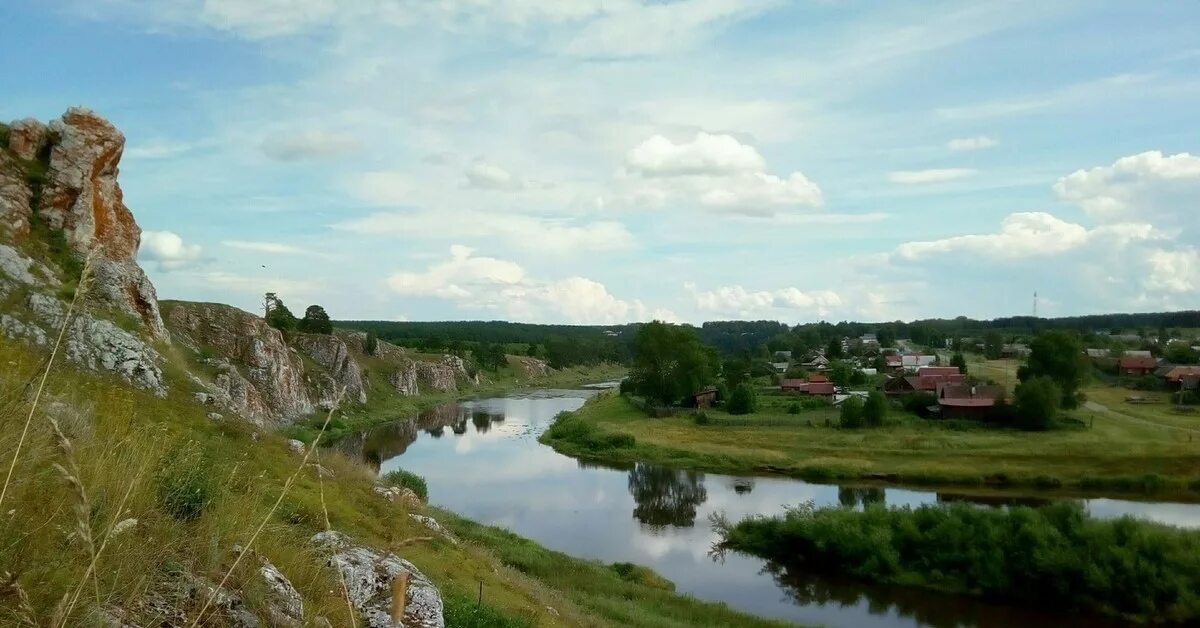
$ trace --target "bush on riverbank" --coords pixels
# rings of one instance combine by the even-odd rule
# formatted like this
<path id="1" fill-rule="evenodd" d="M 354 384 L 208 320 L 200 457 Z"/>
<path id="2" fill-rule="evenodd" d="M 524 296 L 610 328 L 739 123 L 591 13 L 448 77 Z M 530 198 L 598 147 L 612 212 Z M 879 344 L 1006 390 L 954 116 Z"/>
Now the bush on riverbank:
<path id="1" fill-rule="evenodd" d="M 1052 608 L 1103 613 L 1133 619 L 1156 621 L 1193 621 L 1200 618 L 1200 533 L 1133 519 L 1100 520 L 1089 518 L 1080 507 L 1069 503 L 1040 508 L 989 509 L 966 505 L 901 508 L 867 507 L 863 513 L 841 508 L 814 508 L 811 503 L 792 509 L 780 518 L 749 518 L 735 525 L 721 520 L 713 521 L 723 537 L 722 547 L 801 566 L 806 570 L 841 573 L 871 581 L 921 587 Z"/>
<path id="2" fill-rule="evenodd" d="M 427 484 L 424 478 L 414 473 L 401 469 L 396 469 L 381 476 L 380 481 L 385 485 L 400 488 L 406 488 L 410 489 L 424 502 L 428 502 L 428 491 Z"/>
<path id="3" fill-rule="evenodd" d="M 571 443 L 593 452 L 634 447 L 636 442 L 633 436 L 621 433 L 606 433 L 597 428 L 593 423 L 584 420 L 567 411 L 559 414 L 544 435 L 544 440 Z"/>

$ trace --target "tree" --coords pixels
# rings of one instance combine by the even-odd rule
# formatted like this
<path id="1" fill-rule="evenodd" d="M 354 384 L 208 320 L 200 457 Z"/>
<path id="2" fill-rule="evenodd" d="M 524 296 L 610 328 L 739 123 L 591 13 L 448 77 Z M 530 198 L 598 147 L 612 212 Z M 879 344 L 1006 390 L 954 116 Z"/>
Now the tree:
<path id="1" fill-rule="evenodd" d="M 1192 350 L 1188 344 L 1184 342 L 1173 342 L 1167 346 L 1164 355 L 1167 361 L 1174 364 L 1193 364 L 1197 362 L 1198 357 L 1196 351 Z"/>
<path id="2" fill-rule="evenodd" d="M 826 358 L 831 360 L 842 357 L 843 354 L 841 338 L 835 337 L 828 341 L 826 349 Z"/>
<path id="3" fill-rule="evenodd" d="M 482 368 L 493 371 L 497 371 L 502 367 L 507 365 L 507 357 L 504 345 L 499 343 L 481 343 L 474 348 L 472 352 L 477 363 Z"/>
<path id="4" fill-rule="evenodd" d="M 1000 359 L 1003 355 L 1003 338 L 999 332 L 995 331 L 988 331 L 984 337 L 984 355 L 986 359 L 991 360 Z"/>
<path id="5" fill-rule="evenodd" d="M 1063 394 L 1060 388 L 1053 379 L 1047 376 L 1037 376 L 1024 381 L 1015 388 L 1015 400 L 1019 419 L 1019 424 L 1023 429 L 1034 430 L 1045 430 L 1049 428 L 1057 414 Z"/>
<path id="6" fill-rule="evenodd" d="M 297 326 L 297 319 L 280 299 L 273 293 L 267 293 L 264 303 L 265 309 L 265 320 L 268 325 L 276 329 L 287 332 L 295 330 Z"/>
<path id="7" fill-rule="evenodd" d="M 313 304 L 306 309 L 304 316 L 297 325 L 297 330 L 304 333 L 323 334 L 332 334 L 332 326 L 330 318 L 322 306 Z"/>
<path id="8" fill-rule="evenodd" d="M 862 409 L 863 417 L 863 423 L 869 427 L 877 427 L 882 426 L 887 415 L 889 407 L 889 403 L 885 395 L 879 391 L 872 391 L 869 395 Z"/>
<path id="9" fill-rule="evenodd" d="M 966 375 L 968 371 L 967 363 L 962 353 L 957 352 L 951 357 L 950 365 L 957 368 L 961 374 Z"/>
<path id="10" fill-rule="evenodd" d="M 750 414 L 756 411 L 757 407 L 757 395 L 752 385 L 748 383 L 740 383 L 733 391 L 727 405 L 728 413 L 738 415 Z"/>
<path id="11" fill-rule="evenodd" d="M 369 355 L 375 355 L 378 347 L 378 339 L 376 333 L 372 331 L 367 333 L 364 342 L 364 351 Z"/>
<path id="12" fill-rule="evenodd" d="M 876 337 L 880 347 L 892 347 L 895 345 L 896 337 L 895 330 L 891 327 L 882 327 L 878 329 Z"/>
<path id="13" fill-rule="evenodd" d="M 876 369 L 877 373 L 883 373 L 887 371 L 887 361 L 884 355 L 880 354 L 872 360 L 872 368 Z"/>
<path id="14" fill-rule="evenodd" d="M 859 428 L 863 426 L 863 403 L 859 397 L 855 396 L 851 396 L 842 402 L 840 413 L 840 427 L 850 429 Z"/>
<path id="15" fill-rule="evenodd" d="M 658 321 L 654 321 L 641 326 L 634 340 L 634 353 L 629 377 L 634 391 L 650 400 L 669 405 L 677 404 L 685 397 L 714 382 L 716 361 L 714 352 L 708 350 L 701 344 L 694 328 L 683 325 L 674 325 Z"/>
<path id="16" fill-rule="evenodd" d="M 851 364 L 841 360 L 831 362 L 829 374 L 829 378 L 836 386 L 843 387 L 851 383 L 852 376 L 855 369 Z"/>
<path id="17" fill-rule="evenodd" d="M 1067 409 L 1077 408 L 1083 395 L 1079 391 L 1090 367 L 1083 354 L 1083 348 L 1078 336 L 1071 332 L 1060 330 L 1042 332 L 1030 344 L 1031 353 L 1027 364 L 1018 370 L 1018 379 L 1023 383 L 1038 377 L 1048 377 L 1057 385 L 1062 395 L 1060 406 Z"/>

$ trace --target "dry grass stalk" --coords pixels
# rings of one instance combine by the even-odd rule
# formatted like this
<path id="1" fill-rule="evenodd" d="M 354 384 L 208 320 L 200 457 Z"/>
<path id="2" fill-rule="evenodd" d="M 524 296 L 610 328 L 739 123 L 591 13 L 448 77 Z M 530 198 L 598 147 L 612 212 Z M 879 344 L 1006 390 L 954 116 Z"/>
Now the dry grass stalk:
<path id="1" fill-rule="evenodd" d="M 199 623 L 234 571 L 252 547 L 254 543 L 270 521 L 297 478 L 304 470 L 312 454 L 319 446 L 321 440 L 326 431 L 334 412 L 339 405 L 345 391 L 344 387 L 339 393 L 330 408 L 320 430 L 311 445 L 307 448 L 303 457 L 296 469 L 286 481 L 277 499 L 243 548 L 238 554 L 231 566 L 211 593 L 190 626 L 195 628 Z"/>
<path id="2" fill-rule="evenodd" d="M 77 305 L 86 289 L 93 256 L 89 254 L 85 261 L 81 274 L 78 286 L 64 315 L 53 349 L 44 369 L 33 399 L 7 473 L 3 488 L 0 488 L 0 507 L 4 503 L 21 451 L 28 434 L 29 428 L 45 388 L 46 383 L 56 357 L 60 351 L 65 334 Z"/>
<path id="3" fill-rule="evenodd" d="M 393 581 L 392 599 L 391 608 L 391 619 L 394 624 L 398 625 L 402 625 L 407 603 L 407 595 L 409 580 L 409 573 L 406 571 L 401 571 Z"/>
<path id="4" fill-rule="evenodd" d="M 323 475 L 320 471 L 320 456 L 318 452 L 317 457 L 318 470 L 316 474 L 318 479 L 319 492 L 321 505 L 323 513 L 326 531 L 331 532 L 332 528 L 324 493 L 323 486 Z M 336 569 L 338 574 L 342 590 L 347 606 L 352 628 L 356 628 L 356 620 L 354 608 L 350 596 L 344 574 L 341 569 Z"/>
<path id="5" fill-rule="evenodd" d="M 75 498 L 72 509 L 75 514 L 75 525 L 74 534 L 80 538 L 93 563 L 97 560 L 97 553 L 91 529 L 91 504 L 84 485 L 71 442 L 62 431 L 54 418 L 50 416 L 49 420 L 59 448 L 65 459 L 67 466 L 56 463 L 52 465 L 62 476 L 70 488 Z M 97 600 L 99 600 L 99 591 L 98 580 L 93 572 L 81 577 L 80 586 L 91 576 Z M 65 609 L 63 619 L 64 625 L 70 610 L 75 605 L 72 600 Z"/>
<path id="6" fill-rule="evenodd" d="M 17 598 L 16 609 L 12 612 L 21 625 L 36 626 L 39 624 L 35 621 L 36 611 L 34 610 L 27 594 L 20 585 L 16 574 L 5 572 L 4 577 L 4 584 L 1 590 L 4 595 L 11 595 Z"/>

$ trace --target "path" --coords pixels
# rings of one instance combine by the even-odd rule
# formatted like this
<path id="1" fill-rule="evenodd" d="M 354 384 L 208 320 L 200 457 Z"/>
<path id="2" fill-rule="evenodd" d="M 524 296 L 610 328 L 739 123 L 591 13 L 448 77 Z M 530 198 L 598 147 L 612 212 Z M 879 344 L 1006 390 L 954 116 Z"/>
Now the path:
<path id="1" fill-rule="evenodd" d="M 1091 401 L 1087 401 L 1084 406 L 1087 410 L 1104 412 L 1122 419 L 1148 425 L 1187 432 L 1200 434 L 1200 429 L 1190 428 L 1171 425 L 1142 419 L 1110 409 L 1106 405 Z"/>

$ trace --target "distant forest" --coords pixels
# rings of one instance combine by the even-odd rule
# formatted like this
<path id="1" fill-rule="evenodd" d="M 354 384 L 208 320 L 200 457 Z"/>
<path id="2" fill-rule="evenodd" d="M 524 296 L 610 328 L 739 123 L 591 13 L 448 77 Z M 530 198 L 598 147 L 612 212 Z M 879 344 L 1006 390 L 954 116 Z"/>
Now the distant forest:
<path id="1" fill-rule="evenodd" d="M 897 339 L 907 339 L 919 345 L 941 347 L 949 340 L 979 337 L 988 332 L 998 332 L 1008 341 L 1026 340 L 1041 331 L 1049 329 L 1072 329 L 1083 335 L 1104 334 L 1140 334 L 1154 336 L 1165 330 L 1200 330 L 1200 310 L 1159 313 L 1107 314 L 1056 318 L 1008 317 L 989 320 L 963 318 L 873 323 L 849 322 L 820 322 L 791 326 L 775 321 L 708 321 L 697 329 L 701 340 L 728 355 L 784 350 L 802 351 L 824 346 L 832 339 L 875 333 L 882 344 L 889 345 Z M 504 344 L 511 353 L 525 353 L 547 359 L 554 366 L 627 361 L 637 324 L 613 325 L 550 325 L 493 321 L 406 322 L 383 321 L 336 321 L 336 327 L 365 331 L 395 344 L 431 351 L 469 349 L 482 344 Z"/>

